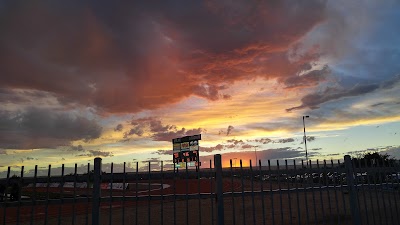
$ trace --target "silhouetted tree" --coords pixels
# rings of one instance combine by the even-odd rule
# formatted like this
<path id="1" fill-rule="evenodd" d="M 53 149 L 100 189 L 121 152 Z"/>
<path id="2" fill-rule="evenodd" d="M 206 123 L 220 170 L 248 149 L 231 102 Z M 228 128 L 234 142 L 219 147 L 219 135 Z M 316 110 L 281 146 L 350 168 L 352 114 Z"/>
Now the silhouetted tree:
<path id="1" fill-rule="evenodd" d="M 393 166 L 395 162 L 395 159 L 389 155 L 387 153 L 383 154 L 376 152 L 372 152 L 374 153 L 367 153 L 358 158 L 353 158 L 353 165 L 356 167 L 369 167 L 388 166 Z"/>

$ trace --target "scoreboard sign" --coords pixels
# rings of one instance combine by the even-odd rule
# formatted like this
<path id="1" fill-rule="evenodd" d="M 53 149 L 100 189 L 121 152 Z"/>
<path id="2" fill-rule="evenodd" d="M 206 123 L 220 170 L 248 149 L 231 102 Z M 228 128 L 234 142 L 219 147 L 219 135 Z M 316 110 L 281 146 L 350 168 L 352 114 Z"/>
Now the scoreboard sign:
<path id="1" fill-rule="evenodd" d="M 190 165 L 194 163 L 197 166 L 196 162 L 199 162 L 199 140 L 201 140 L 201 134 L 197 134 L 199 135 L 188 136 L 172 139 L 173 149 L 173 163 L 180 167 L 182 163 L 183 164 L 187 162 L 194 162 L 187 165 Z"/>

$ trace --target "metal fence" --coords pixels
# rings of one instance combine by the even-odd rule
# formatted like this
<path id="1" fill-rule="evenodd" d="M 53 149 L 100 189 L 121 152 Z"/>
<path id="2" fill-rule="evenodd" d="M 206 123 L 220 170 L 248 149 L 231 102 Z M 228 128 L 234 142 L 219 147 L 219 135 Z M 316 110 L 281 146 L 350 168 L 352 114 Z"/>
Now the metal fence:
<path id="1" fill-rule="evenodd" d="M 113 163 L 108 171 L 102 171 L 102 159 L 95 158 L 93 169 L 88 163 L 86 172 L 79 175 L 76 163 L 73 174 L 65 175 L 64 164 L 61 169 L 61 175 L 53 176 L 51 166 L 47 170 L 47 176 L 38 176 L 38 168 L 36 165 L 33 177 L 24 177 L 24 167 L 22 167 L 19 176 L 12 176 L 9 167 L 6 178 L 0 180 L 0 224 L 112 224 L 233 224 L 278 224 L 282 225 L 319 224 L 359 224 L 389 225 L 400 224 L 400 170 L 398 161 L 376 161 L 352 160 L 349 156 L 345 156 L 344 161 L 287 161 L 265 161 L 265 166 L 260 160 L 255 167 L 250 160 L 250 167 L 244 167 L 241 159 L 238 166 L 230 160 L 230 167 L 222 168 L 221 155 L 215 155 L 214 161 L 209 161 L 209 168 L 175 168 L 166 171 L 162 161 L 158 170 L 154 172 L 150 161 L 146 171 L 140 171 L 138 162 L 131 172 L 127 172 L 125 162 L 121 172 L 114 172 Z"/>

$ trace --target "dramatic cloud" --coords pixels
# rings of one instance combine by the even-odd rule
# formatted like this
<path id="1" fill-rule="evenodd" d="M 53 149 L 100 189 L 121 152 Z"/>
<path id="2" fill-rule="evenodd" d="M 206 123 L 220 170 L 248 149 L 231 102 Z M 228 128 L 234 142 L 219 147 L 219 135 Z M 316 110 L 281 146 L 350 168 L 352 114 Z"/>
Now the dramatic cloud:
<path id="1" fill-rule="evenodd" d="M 126 138 L 131 135 L 143 136 L 142 135 L 144 134 L 144 130 L 141 127 L 137 126 L 131 129 L 130 130 L 130 131 L 124 134 L 124 138 Z"/>
<path id="2" fill-rule="evenodd" d="M 286 85 L 286 88 L 293 88 L 304 87 L 315 86 L 324 81 L 327 79 L 327 75 L 331 73 L 327 65 L 323 69 L 319 70 L 313 70 L 301 75 L 289 77 L 284 80 L 284 84 Z"/>
<path id="3" fill-rule="evenodd" d="M 400 76 L 398 75 L 393 77 L 380 83 L 366 84 L 357 84 L 347 89 L 343 87 L 339 88 L 335 88 L 329 87 L 320 92 L 309 94 L 305 96 L 301 99 L 302 105 L 286 109 L 287 113 L 292 111 L 306 108 L 313 109 L 319 108 L 322 104 L 333 101 L 339 100 L 345 98 L 353 97 L 368 94 L 380 90 L 388 90 L 399 86 L 400 82 Z"/>
<path id="4" fill-rule="evenodd" d="M 195 135 L 200 134 L 205 130 L 201 128 L 193 129 L 189 129 L 183 128 L 179 129 L 174 125 L 163 125 L 161 120 L 151 117 L 145 118 L 135 119 L 130 122 L 133 127 L 128 133 L 125 133 L 124 138 L 128 137 L 135 134 L 135 135 L 142 136 L 145 132 L 145 130 L 149 130 L 149 133 L 154 141 L 170 141 L 175 138 L 179 137 Z"/>
<path id="5" fill-rule="evenodd" d="M 155 133 L 153 136 L 153 140 L 158 141 L 170 141 L 175 138 L 179 137 L 196 135 L 197 134 L 201 134 L 202 130 L 203 131 L 201 128 L 193 129 L 185 130 L 187 129 L 183 128 L 180 130 L 165 132 Z"/>
<path id="6" fill-rule="evenodd" d="M 70 145 L 71 141 L 81 140 L 88 141 L 98 138 L 100 136 L 102 129 L 96 122 L 80 116 L 76 114 L 35 108 L 30 108 L 23 111 L 15 112 L 0 111 L 0 148 L 13 149 L 51 148 L 63 145 L 66 146 Z"/>
<path id="7" fill-rule="evenodd" d="M 132 2 L 120 4 L 102 3 L 49 3 L 45 2 L 29 4 L 11 2 L 3 4 L 0 19 L 5 22 L 0 25 L 2 36 L 0 43 L 0 57 L 1 67 L 0 88 L 14 88 L 43 91 L 55 95 L 61 104 L 73 102 L 84 105 L 89 105 L 108 112 L 137 112 L 142 110 L 159 108 L 181 100 L 191 95 L 196 95 L 210 100 L 225 99 L 229 98 L 229 94 L 220 92 L 226 89 L 226 85 L 236 81 L 259 77 L 270 79 L 282 76 L 291 76 L 301 71 L 312 59 L 306 55 L 295 62 L 288 61 L 286 53 L 290 46 L 323 20 L 325 4 L 321 1 L 294 2 L 283 1 L 275 2 L 243 1 L 232 4 L 226 4 L 218 1 L 196 2 L 179 2 L 179 7 L 185 10 L 177 10 L 176 4 L 161 2 L 155 4 L 147 2 Z"/>

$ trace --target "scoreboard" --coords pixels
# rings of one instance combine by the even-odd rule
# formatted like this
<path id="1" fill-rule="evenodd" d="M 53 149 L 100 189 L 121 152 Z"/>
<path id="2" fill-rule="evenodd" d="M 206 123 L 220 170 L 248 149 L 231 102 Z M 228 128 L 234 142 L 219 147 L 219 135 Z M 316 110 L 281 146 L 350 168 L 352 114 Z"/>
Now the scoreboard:
<path id="1" fill-rule="evenodd" d="M 180 164 L 188 162 L 195 162 L 196 167 L 197 166 L 199 161 L 199 140 L 201 140 L 201 134 L 197 134 L 199 135 L 188 136 L 172 139 L 173 149 L 173 163 L 180 165 Z"/>

